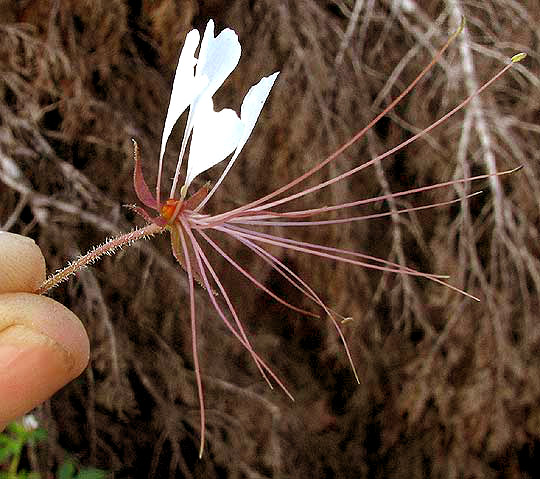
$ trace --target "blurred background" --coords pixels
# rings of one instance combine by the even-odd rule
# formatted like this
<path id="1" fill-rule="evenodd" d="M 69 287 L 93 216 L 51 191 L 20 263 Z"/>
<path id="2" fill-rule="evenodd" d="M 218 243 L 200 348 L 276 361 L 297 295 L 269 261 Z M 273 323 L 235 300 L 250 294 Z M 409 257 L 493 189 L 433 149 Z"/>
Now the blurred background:
<path id="1" fill-rule="evenodd" d="M 196 290 L 199 344 L 206 398 L 208 443 L 203 460 L 198 460 L 199 413 L 192 358 L 187 275 L 174 261 L 165 235 L 140 243 L 94 265 L 50 293 L 52 297 L 72 309 L 89 329 L 92 359 L 85 373 L 35 412 L 49 438 L 25 459 L 45 477 L 53 477 L 66 450 L 82 463 L 107 470 L 116 478 L 176 477 L 235 478 L 297 477 L 444 478 L 532 478 L 538 462 L 540 434 L 539 214 L 540 182 L 539 10 L 537 0 L 355 0 L 126 0 L 68 1 L 0 1 L 0 228 L 32 237 L 42 247 L 50 272 L 109 237 L 144 223 L 121 205 L 135 203 L 131 138 L 138 140 L 148 183 L 155 182 L 161 134 L 177 59 L 187 32 L 215 19 L 217 32 L 228 26 L 238 32 L 243 54 L 239 65 L 215 97 L 218 106 L 239 109 L 244 94 L 262 76 L 281 71 L 251 139 L 207 210 L 218 213 L 255 199 L 294 178 L 329 155 L 395 98 L 416 76 L 466 17 L 466 29 L 413 92 L 339 159 L 311 180 L 310 185 L 326 180 L 389 149 L 434 122 L 492 76 L 518 51 L 529 55 L 463 111 L 424 138 L 368 170 L 291 205 L 292 209 L 330 205 L 523 165 L 518 173 L 489 181 L 413 195 L 355 210 L 354 215 L 377 213 L 448 200 L 482 188 L 483 194 L 455 205 L 336 227 L 273 230 L 278 234 L 373 255 L 428 272 L 450 275 L 450 283 L 481 298 L 480 304 L 438 284 L 321 260 L 277 249 L 271 251 L 302 276 L 331 308 L 354 319 L 343 326 L 362 383 L 358 386 L 330 320 L 305 317 L 282 307 L 248 284 L 218 258 L 212 259 L 244 322 L 255 350 L 270 364 L 295 396 L 294 404 L 279 390 L 270 391 L 242 346 L 226 331 L 203 289 Z M 313 306 L 257 258 L 232 241 L 214 235 L 226 249 L 269 288 L 311 311 Z M 172 177 L 183 131 L 181 123 L 174 131 L 167 150 L 165 178 Z M 224 164 L 199 177 L 198 184 L 217 178 Z"/>

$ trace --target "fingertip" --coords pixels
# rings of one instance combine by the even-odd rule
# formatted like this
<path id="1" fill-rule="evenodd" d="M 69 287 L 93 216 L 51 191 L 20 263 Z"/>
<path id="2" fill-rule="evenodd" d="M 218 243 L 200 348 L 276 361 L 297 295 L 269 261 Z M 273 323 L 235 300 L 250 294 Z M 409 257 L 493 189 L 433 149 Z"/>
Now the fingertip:
<path id="1" fill-rule="evenodd" d="M 0 231 L 0 249 L 1 253 L 0 270 L 0 293 L 6 293 L 23 291 L 26 292 L 34 292 L 45 279 L 46 271 L 45 260 L 38 245 L 30 238 L 23 236 L 3 231 Z"/>
<path id="2" fill-rule="evenodd" d="M 9 293 L 0 295 L 0 425 L 28 411 L 50 397 L 55 392 L 80 374 L 88 364 L 89 356 L 89 340 L 83 325 L 73 313 L 62 305 L 49 298 L 27 293 Z"/>
<path id="3" fill-rule="evenodd" d="M 66 307 L 49 297 L 26 293 L 8 293 L 0 296 L 0 331 L 9 325 L 20 324 L 49 338 L 67 352 L 72 362 L 72 379 L 80 374 L 88 364 L 90 348 L 89 341 L 85 328 L 77 316 Z"/>

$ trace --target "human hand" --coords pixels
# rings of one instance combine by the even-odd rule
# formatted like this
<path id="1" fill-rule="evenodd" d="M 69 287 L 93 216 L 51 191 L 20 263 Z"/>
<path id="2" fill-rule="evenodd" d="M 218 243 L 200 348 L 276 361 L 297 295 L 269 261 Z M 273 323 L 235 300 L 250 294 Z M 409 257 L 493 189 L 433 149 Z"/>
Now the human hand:
<path id="1" fill-rule="evenodd" d="M 85 330 L 79 319 L 69 310 L 59 303 L 47 297 L 32 294 L 45 279 L 45 261 L 39 248 L 31 239 L 18 235 L 0 231 L 0 431 L 12 420 L 22 415 L 44 401 L 60 388 L 79 375 L 85 368 L 89 359 L 89 341 Z"/>

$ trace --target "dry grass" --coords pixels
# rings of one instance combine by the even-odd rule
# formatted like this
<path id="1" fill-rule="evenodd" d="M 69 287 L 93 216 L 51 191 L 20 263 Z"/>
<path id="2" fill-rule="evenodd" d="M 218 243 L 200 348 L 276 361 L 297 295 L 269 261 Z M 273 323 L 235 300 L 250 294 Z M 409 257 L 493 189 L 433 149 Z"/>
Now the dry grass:
<path id="1" fill-rule="evenodd" d="M 209 449 L 202 461 L 197 460 L 198 410 L 190 348 L 186 276 L 174 263 L 165 239 L 158 238 L 103 261 L 58 290 L 52 295 L 75 311 L 87 325 L 93 343 L 92 362 L 86 373 L 42 408 L 41 417 L 50 432 L 48 454 L 41 457 L 43 471 L 54 469 L 62 445 L 77 454 L 83 462 L 117 471 L 116 477 L 240 477 L 531 478 L 540 445 L 540 327 L 538 323 L 540 276 L 538 233 L 540 188 L 539 61 L 537 52 L 539 15 L 536 0 L 442 1 L 339 0 L 179 1 L 93 2 L 28 0 L 23 2 L 2 2 L 0 12 L 0 227 L 34 237 L 43 249 L 51 271 L 112 233 L 130 229 L 135 218 L 122 204 L 133 203 L 131 137 L 141 144 L 145 169 L 153 173 L 176 58 L 185 32 L 213 17 L 219 27 L 230 26 L 238 32 L 244 52 L 240 65 L 223 89 L 221 101 L 237 106 L 248 87 L 264 74 L 280 69 L 282 73 L 252 139 L 212 205 L 239 205 L 286 182 L 330 153 L 410 82 L 465 15 L 468 27 L 440 64 L 395 111 L 317 180 L 325 179 L 391 147 L 433 121 L 488 78 L 516 51 L 527 51 L 529 59 L 512 70 L 460 116 L 366 174 L 305 201 L 321 205 L 523 165 L 521 173 L 484 184 L 485 194 L 452 207 L 338 228 L 318 228 L 295 236 L 377 255 L 424 270 L 451 274 L 453 284 L 483 298 L 479 305 L 438 286 L 390 275 L 376 274 L 287 254 L 282 259 L 302 273 L 333 308 L 356 319 L 345 329 L 363 381 L 357 387 L 330 324 L 293 315 L 256 292 L 246 301 L 246 285 L 224 267 L 223 278 L 244 317 L 255 348 L 272 364 L 296 395 L 295 404 L 267 389 L 245 351 L 223 329 L 200 290 L 197 299 L 202 322 L 201 349 L 207 394 Z M 297 300 L 302 300 L 250 256 L 238 251 L 237 255 L 270 286 Z M 392 209 L 446 199 L 457 193 L 453 190 L 383 205 Z M 168 148 L 168 177 L 171 173 L 179 140 Z"/>

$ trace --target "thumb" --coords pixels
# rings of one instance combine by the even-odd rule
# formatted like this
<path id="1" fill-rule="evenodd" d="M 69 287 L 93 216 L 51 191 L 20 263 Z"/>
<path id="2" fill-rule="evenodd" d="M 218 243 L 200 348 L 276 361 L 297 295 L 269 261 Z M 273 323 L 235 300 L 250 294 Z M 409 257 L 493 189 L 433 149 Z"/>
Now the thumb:
<path id="1" fill-rule="evenodd" d="M 0 430 L 10 421 L 30 410 L 48 398 L 59 389 L 82 372 L 87 364 L 89 356 L 89 345 L 86 333 L 78 318 L 70 311 L 59 303 L 49 298 L 30 293 L 44 280 L 44 261 L 41 252 L 31 239 L 8 233 L 0 233 Z"/>

